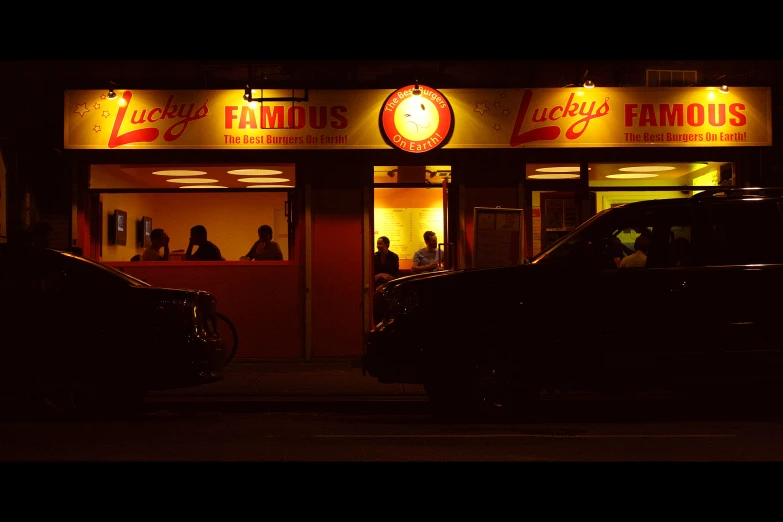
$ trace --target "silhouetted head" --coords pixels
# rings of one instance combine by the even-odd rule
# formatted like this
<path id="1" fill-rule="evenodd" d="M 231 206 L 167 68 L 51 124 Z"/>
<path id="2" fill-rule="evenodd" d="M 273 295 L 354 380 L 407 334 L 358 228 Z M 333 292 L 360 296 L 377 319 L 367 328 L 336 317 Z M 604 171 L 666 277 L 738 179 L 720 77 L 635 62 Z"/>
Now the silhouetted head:
<path id="1" fill-rule="evenodd" d="M 259 239 L 265 242 L 271 241 L 273 236 L 273 231 L 270 225 L 261 225 L 258 229 L 258 233 Z"/>
<path id="2" fill-rule="evenodd" d="M 164 229 L 156 228 L 151 231 L 150 236 L 151 242 L 153 247 L 159 247 L 163 245 L 165 238 L 165 234 Z"/>
<path id="3" fill-rule="evenodd" d="M 645 235 L 641 235 L 636 238 L 634 245 L 634 249 L 638 251 L 639 250 L 647 254 L 650 244 L 649 238 Z"/>
<path id="4" fill-rule="evenodd" d="M 190 229 L 190 238 L 193 243 L 200 246 L 203 242 L 207 241 L 207 232 L 206 228 L 202 225 L 196 225 Z"/>

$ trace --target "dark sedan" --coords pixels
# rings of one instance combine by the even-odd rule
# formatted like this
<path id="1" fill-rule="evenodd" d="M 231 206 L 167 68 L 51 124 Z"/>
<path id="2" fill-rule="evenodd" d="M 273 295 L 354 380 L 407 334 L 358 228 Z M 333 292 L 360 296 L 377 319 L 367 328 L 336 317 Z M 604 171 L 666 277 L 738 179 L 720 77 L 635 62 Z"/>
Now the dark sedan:
<path id="1" fill-rule="evenodd" d="M 217 329 L 216 298 L 208 292 L 186 289 L 157 288 L 112 267 L 63 251 L 24 245 L 0 244 L 0 289 L 4 304 L 0 317 L 2 365 L 0 392 L 5 398 L 30 399 L 55 411 L 66 412 L 126 409 L 138 405 L 149 391 L 193 386 L 220 380 L 226 359 L 226 349 Z"/>

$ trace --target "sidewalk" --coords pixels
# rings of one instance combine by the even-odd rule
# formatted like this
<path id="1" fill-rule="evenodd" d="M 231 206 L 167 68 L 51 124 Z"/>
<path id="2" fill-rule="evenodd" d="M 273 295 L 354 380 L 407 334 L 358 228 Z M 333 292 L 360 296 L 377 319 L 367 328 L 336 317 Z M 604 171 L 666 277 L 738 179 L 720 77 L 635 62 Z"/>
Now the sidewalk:
<path id="1" fill-rule="evenodd" d="M 200 385 L 195 387 L 151 392 L 150 397 L 183 398 L 206 398 L 224 397 L 236 399 L 243 397 L 303 397 L 323 396 L 330 397 L 374 396 L 400 400 L 427 399 L 422 385 L 398 384 L 382 384 L 369 375 L 363 376 L 358 361 L 346 360 L 319 362 L 272 362 L 240 359 L 232 361 L 225 369 L 223 381 Z"/>

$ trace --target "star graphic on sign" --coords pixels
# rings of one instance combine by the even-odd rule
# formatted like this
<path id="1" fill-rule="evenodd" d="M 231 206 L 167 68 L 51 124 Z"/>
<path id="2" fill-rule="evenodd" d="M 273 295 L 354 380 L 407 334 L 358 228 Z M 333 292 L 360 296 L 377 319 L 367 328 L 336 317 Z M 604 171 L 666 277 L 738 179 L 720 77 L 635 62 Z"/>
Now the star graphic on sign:
<path id="1" fill-rule="evenodd" d="M 106 118 L 108 118 L 110 115 L 111 114 L 107 111 L 105 109 L 102 113 L 102 116 Z"/>
<path id="2" fill-rule="evenodd" d="M 486 102 L 476 102 L 476 107 L 473 112 L 478 112 L 483 116 L 484 111 L 485 112 L 490 110 L 489 109 L 486 104 Z"/>
<path id="3" fill-rule="evenodd" d="M 500 96 L 501 98 L 505 98 L 506 94 L 505 93 L 501 93 Z"/>
<path id="4" fill-rule="evenodd" d="M 89 110 L 86 106 L 86 102 L 81 104 L 77 104 L 77 109 L 73 112 L 80 114 L 80 117 L 83 117 L 84 113 L 89 112 Z"/>
<path id="5" fill-rule="evenodd" d="M 498 108 L 501 106 L 501 103 L 497 101 L 494 104 L 495 107 Z"/>
<path id="6" fill-rule="evenodd" d="M 500 124 L 495 124 L 493 128 L 495 129 L 493 130 L 500 131 L 502 128 Z"/>
<path id="7" fill-rule="evenodd" d="M 99 125 L 95 125 L 93 128 L 93 129 L 96 133 L 101 131 L 101 127 Z"/>
<path id="8" fill-rule="evenodd" d="M 105 94 L 101 94 L 100 97 L 101 101 L 102 100 L 106 99 L 106 95 Z"/>
<path id="9" fill-rule="evenodd" d="M 96 111 L 100 109 L 100 104 L 96 102 L 93 106 L 93 107 Z"/>
<path id="10" fill-rule="evenodd" d="M 509 112 L 510 112 L 509 109 L 504 109 L 502 112 L 502 113 L 504 116 L 508 116 Z"/>

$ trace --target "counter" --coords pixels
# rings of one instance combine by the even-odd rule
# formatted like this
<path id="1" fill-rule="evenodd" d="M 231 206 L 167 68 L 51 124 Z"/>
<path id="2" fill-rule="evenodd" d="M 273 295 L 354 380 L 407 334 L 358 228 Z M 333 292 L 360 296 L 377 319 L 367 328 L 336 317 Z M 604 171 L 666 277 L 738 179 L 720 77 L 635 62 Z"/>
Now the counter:
<path id="1" fill-rule="evenodd" d="M 170 260 L 166 262 L 103 262 L 107 265 L 118 268 L 154 286 L 206 290 L 217 297 L 217 311 L 228 317 L 237 329 L 239 344 L 235 358 L 282 358 L 305 359 L 304 323 L 305 315 L 304 267 L 293 261 L 252 261 L 194 262 Z"/>

